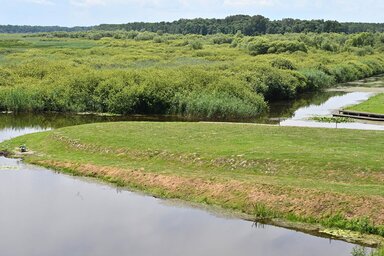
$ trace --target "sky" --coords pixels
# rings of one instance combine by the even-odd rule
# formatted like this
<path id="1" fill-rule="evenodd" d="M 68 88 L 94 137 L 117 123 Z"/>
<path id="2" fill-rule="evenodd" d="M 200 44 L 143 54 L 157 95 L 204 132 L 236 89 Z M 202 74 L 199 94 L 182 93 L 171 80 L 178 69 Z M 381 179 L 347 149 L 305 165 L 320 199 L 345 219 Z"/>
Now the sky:
<path id="1" fill-rule="evenodd" d="M 126 23 L 136 21 L 148 21 L 152 22 L 163 21 L 171 21 L 183 18 L 223 18 L 230 15 L 241 14 L 255 15 L 260 14 L 273 20 L 287 18 L 337 20 L 343 22 L 347 21 L 362 22 L 377 22 L 384 23 L 384 0 L 0 0 L 0 24 L 25 25 L 49 25 L 72 26 L 83 26 L 103 24 L 107 23 L 112 24 Z"/>

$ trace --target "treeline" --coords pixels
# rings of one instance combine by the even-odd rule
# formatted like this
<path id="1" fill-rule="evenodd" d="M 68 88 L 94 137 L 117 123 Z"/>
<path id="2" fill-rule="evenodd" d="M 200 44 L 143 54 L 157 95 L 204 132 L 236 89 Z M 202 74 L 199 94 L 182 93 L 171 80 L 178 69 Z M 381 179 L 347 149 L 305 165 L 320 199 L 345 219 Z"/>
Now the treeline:
<path id="1" fill-rule="evenodd" d="M 172 34 L 194 34 L 207 35 L 220 33 L 227 34 L 235 34 L 238 32 L 249 36 L 265 34 L 305 33 L 311 32 L 316 33 L 345 33 L 349 34 L 363 32 L 384 32 L 384 24 L 380 23 L 341 23 L 336 21 L 326 20 L 304 20 L 287 18 L 280 20 L 272 20 L 260 15 L 251 16 L 247 15 L 236 15 L 230 16 L 223 19 L 204 19 L 200 18 L 194 19 L 182 19 L 171 22 L 135 22 L 124 24 L 102 24 L 97 26 L 83 27 L 73 27 L 73 28 L 53 26 L 11 26 L 13 25 L 0 26 L 0 33 L 31 33 L 64 31 L 68 32 L 98 30 L 106 30 L 111 31 L 115 30 L 160 32 Z"/>
<path id="2" fill-rule="evenodd" d="M 0 25 L 0 33 L 32 33 L 53 32 L 61 32 L 59 31 L 67 32 L 88 31 L 92 29 L 92 27 L 70 27 L 50 26 L 38 26 L 18 25 Z"/>
<path id="3" fill-rule="evenodd" d="M 233 16 L 229 16 L 223 19 L 181 19 L 177 21 L 169 22 L 158 22 L 154 23 L 138 22 L 123 24 L 102 24 L 93 28 L 97 30 L 130 30 L 155 32 L 160 31 L 172 34 L 196 34 L 205 35 L 221 33 L 226 34 L 235 34 L 240 31 L 242 34 L 251 36 L 265 34 L 305 33 L 311 32 L 318 33 L 341 33 L 376 32 L 384 32 L 384 24 L 364 23 L 340 23 L 336 21 L 324 20 L 302 20 L 289 18 L 280 20 L 272 20 L 260 15 L 251 16 L 245 15 L 237 15 Z"/>

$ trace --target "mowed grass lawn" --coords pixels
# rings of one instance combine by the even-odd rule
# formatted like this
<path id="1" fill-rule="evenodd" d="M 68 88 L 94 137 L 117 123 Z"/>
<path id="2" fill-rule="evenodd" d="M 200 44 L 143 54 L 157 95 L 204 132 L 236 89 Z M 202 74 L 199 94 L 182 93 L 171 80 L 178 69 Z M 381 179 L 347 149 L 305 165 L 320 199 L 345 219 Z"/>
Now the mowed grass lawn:
<path id="1" fill-rule="evenodd" d="M 322 129 L 270 126 L 247 124 L 213 123 L 162 123 L 140 122 L 120 122 L 76 126 L 23 136 L 0 144 L 0 149 L 11 151 L 25 143 L 30 152 L 24 156 L 26 161 L 81 175 L 96 177 L 166 198 L 178 198 L 189 201 L 217 205 L 226 208 L 263 217 L 276 217 L 297 218 L 303 220 L 321 220 L 337 215 L 343 216 L 344 220 L 368 219 L 373 226 L 382 228 L 384 224 L 384 132 L 335 129 Z"/>
<path id="2" fill-rule="evenodd" d="M 384 93 L 382 93 L 372 97 L 366 101 L 363 102 L 359 104 L 352 106 L 346 109 L 357 111 L 374 113 L 383 114 L 384 114 Z"/>

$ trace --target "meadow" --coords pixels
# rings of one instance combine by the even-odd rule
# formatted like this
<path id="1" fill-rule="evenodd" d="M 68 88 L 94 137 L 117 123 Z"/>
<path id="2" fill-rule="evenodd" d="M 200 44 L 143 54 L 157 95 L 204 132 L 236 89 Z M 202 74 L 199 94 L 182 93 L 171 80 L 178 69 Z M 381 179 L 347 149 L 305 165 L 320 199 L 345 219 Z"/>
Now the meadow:
<path id="1" fill-rule="evenodd" d="M 292 99 L 305 92 L 321 90 L 346 82 L 384 73 L 384 34 L 367 32 L 349 35 L 338 33 L 318 33 L 248 36 L 238 33 L 234 35 L 217 34 L 213 35 L 185 35 L 130 31 L 89 31 L 87 32 L 58 32 L 34 34 L 0 34 L 0 110 L 19 112 L 91 112 L 125 114 L 166 114 L 217 119 L 252 118 L 268 110 L 268 102 L 285 99 Z"/>

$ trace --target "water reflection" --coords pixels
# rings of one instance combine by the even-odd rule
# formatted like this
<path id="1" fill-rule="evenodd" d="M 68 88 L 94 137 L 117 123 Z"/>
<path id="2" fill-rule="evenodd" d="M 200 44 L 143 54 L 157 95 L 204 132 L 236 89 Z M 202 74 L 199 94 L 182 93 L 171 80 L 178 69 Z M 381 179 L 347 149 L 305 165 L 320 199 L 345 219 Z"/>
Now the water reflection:
<path id="1" fill-rule="evenodd" d="M 47 171 L 33 166 L 23 165 L 21 171 L 0 171 L 0 200 L 2 208 L 0 214 L 1 237 L 0 242 L 0 255 L 24 256 L 61 255 L 81 256 L 88 255 L 205 255 L 267 255 L 271 256 L 290 255 L 298 256 L 303 255 L 349 255 L 354 245 L 339 241 L 333 241 L 330 245 L 328 239 L 315 237 L 301 233 L 267 225 L 254 225 L 250 222 L 237 219 L 231 219 L 214 216 L 202 210 L 185 207 L 165 205 L 161 200 L 124 191 L 116 192 L 115 188 L 106 185 L 89 182 L 84 178 L 77 179 Z"/>
<path id="2" fill-rule="evenodd" d="M 305 94 L 301 95 L 298 99 L 284 101 L 274 102 L 270 103 L 270 110 L 268 114 L 268 118 L 291 118 L 295 113 L 298 109 L 305 108 L 312 105 L 317 105 L 317 106 L 321 105 L 333 97 L 340 96 L 346 94 L 345 92 L 335 91 L 325 91 L 321 92 L 317 92 Z"/>
<path id="3" fill-rule="evenodd" d="M 339 96 L 335 96 L 330 98 L 322 104 L 312 104 L 307 107 L 300 108 L 294 112 L 294 115 L 290 118 L 281 122 L 280 125 L 285 126 L 298 126 L 313 127 L 336 128 L 354 129 L 377 130 L 384 130 L 384 125 L 376 124 L 372 122 L 362 120 L 350 123 L 330 123 L 320 122 L 314 121 L 309 118 L 319 116 L 332 116 L 332 113 L 344 107 L 351 105 L 357 104 L 361 102 L 366 100 L 373 95 L 373 93 L 365 92 L 352 92 Z"/>
<path id="4" fill-rule="evenodd" d="M 189 119 L 181 117 L 175 116 L 154 115 L 152 116 L 137 115 L 125 116 L 109 116 L 89 115 L 73 114 L 51 113 L 30 113 L 8 114 L 0 113 L 0 129 L 8 128 L 12 128 L 12 130 L 22 129 L 26 129 L 26 127 L 33 129 L 40 129 L 57 128 L 70 126 L 90 123 L 103 122 L 126 121 L 189 121 Z"/>

